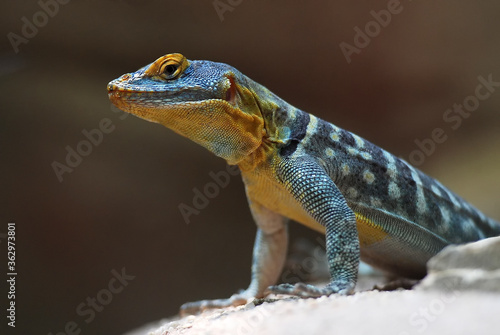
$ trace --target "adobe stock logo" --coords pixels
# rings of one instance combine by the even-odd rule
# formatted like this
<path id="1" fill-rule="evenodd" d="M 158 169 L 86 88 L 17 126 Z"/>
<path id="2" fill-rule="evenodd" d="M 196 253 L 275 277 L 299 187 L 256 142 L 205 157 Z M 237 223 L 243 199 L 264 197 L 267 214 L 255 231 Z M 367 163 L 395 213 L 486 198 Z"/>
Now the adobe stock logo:
<path id="1" fill-rule="evenodd" d="M 98 127 L 94 128 L 90 130 L 84 129 L 81 132 L 84 138 L 77 143 L 74 148 L 68 145 L 65 146 L 66 152 L 65 160 L 62 162 L 55 160 L 50 164 L 59 182 L 63 182 L 64 178 L 64 175 L 73 172 L 83 161 L 84 157 L 88 156 L 93 152 L 94 148 L 98 147 L 103 141 L 105 135 L 113 132 L 116 128 L 116 127 L 112 120 L 108 118 L 104 118 L 99 121 Z M 120 120 L 124 120 L 129 114 L 120 110 L 111 104 L 110 108 L 115 113 L 122 113 L 118 118 Z"/>
<path id="2" fill-rule="evenodd" d="M 212 4 L 221 22 L 224 21 L 224 13 L 228 11 L 231 12 L 244 1 L 242 0 L 214 0 Z"/>
<path id="3" fill-rule="evenodd" d="M 480 106 L 480 102 L 488 99 L 495 92 L 496 88 L 500 87 L 500 82 L 493 80 L 493 75 L 489 74 L 486 78 L 482 76 L 477 77 L 478 83 L 475 88 L 474 93 L 464 98 L 462 103 L 454 103 L 452 107 L 444 111 L 442 118 L 452 131 L 456 130 L 462 125 L 463 121 L 471 116 Z M 421 139 L 415 139 L 414 143 L 418 147 L 409 154 L 409 162 L 415 166 L 419 166 L 423 164 L 427 158 L 435 152 L 437 145 L 445 142 L 449 138 L 445 129 L 438 127 L 432 130 L 429 137 Z"/>
<path id="4" fill-rule="evenodd" d="M 383 9 L 378 11 L 372 10 L 369 12 L 374 19 L 366 23 L 363 30 L 356 25 L 353 29 L 355 33 L 353 40 L 353 45 L 346 42 L 341 42 L 339 46 L 348 64 L 352 62 L 351 58 L 353 54 L 360 54 L 362 49 L 366 48 L 371 43 L 372 39 L 376 37 L 381 33 L 382 29 L 387 27 L 391 23 L 393 14 L 394 15 L 402 13 L 403 7 L 399 0 L 389 0 L 387 3 L 387 9 Z"/>
<path id="5" fill-rule="evenodd" d="M 103 312 L 107 305 L 111 303 L 117 295 L 121 293 L 130 283 L 137 276 L 126 273 L 126 269 L 123 267 L 119 272 L 112 268 L 111 272 L 112 277 L 109 280 L 107 286 L 98 291 L 96 295 L 86 297 L 86 299 L 76 306 L 75 310 L 77 315 L 81 317 L 87 317 L 83 320 L 70 320 L 65 323 L 62 330 L 55 333 L 49 331 L 48 335 L 76 335 L 81 334 L 84 328 L 82 326 L 91 323 L 96 317 L 97 313 Z"/>
<path id="6" fill-rule="evenodd" d="M 52 18 L 58 14 L 60 5 L 64 5 L 70 2 L 70 0 L 39 0 L 38 4 L 41 9 L 33 14 L 30 21 L 25 15 L 21 19 L 22 23 L 21 31 L 21 35 L 11 32 L 6 35 L 15 53 L 20 52 L 19 46 L 22 44 L 26 44 L 39 33 L 39 29 L 47 25 L 49 21 L 49 17 Z"/>
<path id="7" fill-rule="evenodd" d="M 190 224 L 190 217 L 193 215 L 199 215 L 203 209 L 209 205 L 211 199 L 217 197 L 222 189 L 228 186 L 231 180 L 231 177 L 241 173 L 237 165 L 226 165 L 226 171 L 223 170 L 216 173 L 210 170 L 209 175 L 212 181 L 206 183 L 201 189 L 193 188 L 192 207 L 182 202 L 177 206 L 186 224 Z"/>

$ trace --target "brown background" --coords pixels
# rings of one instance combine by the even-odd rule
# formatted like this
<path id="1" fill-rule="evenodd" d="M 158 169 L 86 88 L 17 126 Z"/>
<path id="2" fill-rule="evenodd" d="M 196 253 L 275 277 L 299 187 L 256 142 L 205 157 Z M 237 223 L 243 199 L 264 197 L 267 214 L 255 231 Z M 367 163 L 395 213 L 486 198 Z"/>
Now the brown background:
<path id="1" fill-rule="evenodd" d="M 401 1 L 402 11 L 348 64 L 339 47 L 340 42 L 353 43 L 354 29 L 374 20 L 369 11 L 387 8 L 387 1 L 244 1 L 219 17 L 211 1 L 73 1 L 61 6 L 55 15 L 15 54 L 6 35 L 10 32 L 21 34 L 22 16 L 31 19 L 41 6 L 32 1 L 4 1 L 0 4 L 2 41 L 0 55 L 1 129 L 1 202 L 0 233 L 6 233 L 8 221 L 17 222 L 17 325 L 14 334 L 44 334 L 61 332 L 68 321 L 76 321 L 84 334 L 117 334 L 144 323 L 174 314 L 182 302 L 206 298 L 226 297 L 248 284 L 251 250 L 255 231 L 239 177 L 235 177 L 187 226 L 178 209 L 180 203 L 191 205 L 194 187 L 201 188 L 211 181 L 208 172 L 225 170 L 225 163 L 200 147 L 166 129 L 131 116 L 122 120 L 111 110 L 106 91 L 106 83 L 124 73 L 133 71 L 166 53 L 181 52 L 191 59 L 206 59 L 229 63 L 294 105 L 349 130 L 405 158 L 416 148 L 414 140 L 429 137 L 434 128 L 443 128 L 449 138 L 419 167 L 495 218 L 500 219 L 499 199 L 500 91 L 494 93 L 455 131 L 442 118 L 445 110 L 474 93 L 480 75 L 500 81 L 500 39 L 498 19 L 499 1 Z M 51 166 L 53 161 L 64 163 L 67 145 L 73 148 L 83 139 L 82 130 L 96 128 L 103 118 L 110 118 L 115 127 L 81 164 L 59 182 Z M 76 312 L 75 307 L 108 286 L 112 269 L 121 270 L 137 277 L 88 324 Z M 293 225 L 292 234 L 301 235 L 307 231 Z M 6 289 L 1 290 L 2 307 L 6 301 Z M 7 251 L 2 238 L 2 256 Z M 0 257 L 4 269 L 6 257 Z"/>

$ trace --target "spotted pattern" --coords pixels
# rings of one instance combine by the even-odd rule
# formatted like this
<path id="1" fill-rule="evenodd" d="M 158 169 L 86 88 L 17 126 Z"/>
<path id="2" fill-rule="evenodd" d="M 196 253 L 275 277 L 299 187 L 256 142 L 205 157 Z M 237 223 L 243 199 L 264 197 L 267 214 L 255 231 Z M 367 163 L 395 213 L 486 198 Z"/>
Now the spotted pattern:
<path id="1" fill-rule="evenodd" d="M 350 198 L 357 198 L 358 194 L 358 192 L 355 188 L 351 187 L 347 189 L 347 194 L 348 194 Z"/>
<path id="2" fill-rule="evenodd" d="M 359 153 L 358 150 L 352 147 L 350 147 L 349 146 L 348 151 L 351 156 L 354 156 L 358 154 Z"/>
<path id="3" fill-rule="evenodd" d="M 305 155 L 316 158 L 326 169 L 337 186 L 348 202 L 354 206 L 362 205 L 378 209 L 419 225 L 453 243 L 476 240 L 481 235 L 480 230 L 493 234 L 496 230 L 495 224 L 490 224 L 487 218 L 469 205 L 462 205 L 463 201 L 439 183 L 413 167 L 403 160 L 359 137 L 313 116 L 309 118 L 303 117 L 298 109 L 295 122 L 296 129 L 291 125 L 291 138 L 298 138 L 305 133 L 304 138 L 298 142 L 297 150 L 293 151 L 292 157 L 301 157 Z M 471 219 L 468 224 L 461 223 L 466 219 Z"/>
<path id="4" fill-rule="evenodd" d="M 333 132 L 331 134 L 330 132 L 330 137 L 333 141 L 338 142 L 340 139 L 339 135 L 337 134 L 339 133 Z"/>
<path id="5" fill-rule="evenodd" d="M 305 146 L 307 146 L 308 143 L 311 138 L 315 136 L 317 125 L 318 127 L 318 120 L 314 115 L 310 115 L 310 120 L 308 125 L 307 126 L 307 130 L 306 135 L 301 143 Z"/>
<path id="6" fill-rule="evenodd" d="M 361 152 L 361 156 L 366 160 L 372 160 L 372 158 L 371 154 L 370 154 L 366 152 Z"/>
<path id="7" fill-rule="evenodd" d="M 441 215 L 442 219 L 445 223 L 449 223 L 451 220 L 451 215 L 448 209 L 444 207 L 439 207 L 439 208 Z"/>
<path id="8" fill-rule="evenodd" d="M 392 180 L 396 179 L 397 175 L 397 171 L 396 162 L 394 156 L 389 153 L 386 151 L 384 151 L 383 154 L 387 162 L 387 174 Z"/>
<path id="9" fill-rule="evenodd" d="M 452 203 L 455 208 L 456 209 L 460 208 L 460 204 L 457 198 L 451 191 L 447 191 L 446 194 L 447 192 L 448 197 Z"/>
<path id="10" fill-rule="evenodd" d="M 377 208 L 381 208 L 382 206 L 382 201 L 377 197 L 372 196 L 370 200 L 371 200 L 370 202 L 373 207 Z"/>
<path id="11" fill-rule="evenodd" d="M 397 184 L 393 181 L 391 181 L 388 188 L 389 196 L 392 199 L 399 199 L 401 195 L 400 190 Z"/>
<path id="12" fill-rule="evenodd" d="M 365 170 L 363 174 L 363 177 L 365 181 L 369 184 L 371 184 L 375 181 L 375 177 L 373 173 L 368 170 Z"/>
<path id="13" fill-rule="evenodd" d="M 410 167 L 412 177 L 416 184 L 417 189 L 416 198 L 416 202 L 417 212 L 421 215 L 425 214 L 427 210 L 427 202 L 424 194 L 423 187 L 422 183 L 419 176 L 417 172 L 414 168 Z"/>
<path id="14" fill-rule="evenodd" d="M 441 192 L 439 188 L 435 185 L 432 185 L 431 188 L 434 193 L 438 196 L 441 196 Z"/>
<path id="15" fill-rule="evenodd" d="M 349 175 L 350 171 L 350 168 L 348 164 L 344 163 L 341 167 L 342 175 L 345 176 Z"/>
<path id="16" fill-rule="evenodd" d="M 362 148 L 364 147 L 364 140 L 362 139 L 358 136 L 354 134 L 352 134 L 353 137 L 355 141 L 357 148 L 361 149 Z"/>

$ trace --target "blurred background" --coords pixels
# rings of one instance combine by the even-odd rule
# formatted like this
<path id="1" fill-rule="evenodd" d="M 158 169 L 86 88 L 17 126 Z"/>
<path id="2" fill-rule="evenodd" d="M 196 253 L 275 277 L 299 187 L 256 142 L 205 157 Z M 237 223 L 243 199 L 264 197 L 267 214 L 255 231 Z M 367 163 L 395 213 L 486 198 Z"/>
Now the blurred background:
<path id="1" fill-rule="evenodd" d="M 239 176 L 231 176 L 230 183 L 186 224 L 178 205 L 193 206 L 194 188 L 201 189 L 212 180 L 208 173 L 226 170 L 225 162 L 198 146 L 160 126 L 114 111 L 107 97 L 106 84 L 124 73 L 132 72 L 167 53 L 181 52 L 190 59 L 204 59 L 228 63 L 296 106 L 361 136 L 408 160 L 417 147 L 415 141 L 430 138 L 437 127 L 447 135 L 417 166 L 493 217 L 500 220 L 499 192 L 500 140 L 500 87 L 492 87 L 489 97 L 480 101 L 467 118 L 446 112 L 455 104 L 472 103 L 480 76 L 500 82 L 499 1 L 472 2 L 463 0 L 443 1 L 333 1 L 205 1 L 75 1 L 1 1 L 0 88 L 1 100 L 1 187 L 0 236 L 2 272 L 6 273 L 6 242 L 7 222 L 16 222 L 16 327 L 7 333 L 31 334 L 68 333 L 77 328 L 84 334 L 119 334 L 145 323 L 176 314 L 180 305 L 186 301 L 226 297 L 249 284 L 251 253 L 255 231 Z M 101 122 L 108 122 L 110 130 L 99 144 L 86 149 L 81 144 L 86 138 L 82 132 L 98 128 Z M 109 294 L 110 281 L 124 270 L 129 279 L 121 292 Z M 78 149 L 92 151 L 71 167 L 66 162 L 67 151 Z M 291 227 L 292 237 L 308 236 L 313 242 L 317 236 L 296 224 Z M 1 292 L 2 307 L 7 305 L 7 287 Z M 69 166 L 58 177 L 53 166 Z M 368 36 L 357 35 L 368 27 Z M 446 115 L 455 117 L 453 122 L 442 118 Z M 386 17 L 388 5 L 394 13 Z M 374 23 L 377 16 L 383 24 Z"/>

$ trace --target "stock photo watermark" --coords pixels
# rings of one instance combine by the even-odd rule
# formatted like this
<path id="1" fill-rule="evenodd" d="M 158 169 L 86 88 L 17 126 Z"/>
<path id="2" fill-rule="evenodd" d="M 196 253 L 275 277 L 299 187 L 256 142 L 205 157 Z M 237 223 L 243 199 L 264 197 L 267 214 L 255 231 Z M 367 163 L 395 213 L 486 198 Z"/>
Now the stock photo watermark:
<path id="1" fill-rule="evenodd" d="M 193 196 L 191 206 L 184 203 L 179 204 L 178 208 L 186 224 L 190 224 L 190 217 L 193 215 L 199 215 L 201 211 L 209 205 L 210 200 L 218 196 L 221 190 L 229 185 L 232 176 L 240 175 L 239 167 L 235 165 L 226 165 L 226 169 L 218 172 L 209 171 L 209 175 L 212 181 L 206 183 L 201 189 L 197 188 L 193 188 Z"/>
<path id="2" fill-rule="evenodd" d="M 40 9 L 32 15 L 31 20 L 24 15 L 21 19 L 22 24 L 19 34 L 12 32 L 7 33 L 7 37 L 15 53 L 19 53 L 20 49 L 18 48 L 23 44 L 28 44 L 29 40 L 34 38 L 38 34 L 39 30 L 47 25 L 50 19 L 56 16 L 60 10 L 60 6 L 68 4 L 71 0 L 40 0 L 37 2 Z"/>
<path id="3" fill-rule="evenodd" d="M 339 46 L 348 64 L 352 63 L 352 54 L 360 54 L 362 50 L 369 46 L 373 38 L 379 36 L 383 29 L 387 27 L 391 22 L 394 15 L 400 14 L 403 10 L 403 6 L 400 0 L 389 0 L 386 5 L 386 9 L 382 9 L 378 11 L 372 10 L 371 9 L 370 14 L 373 19 L 367 22 L 362 29 L 357 25 L 353 29 L 355 33 L 354 35 L 352 44 L 342 41 Z"/>
<path id="4" fill-rule="evenodd" d="M 486 78 L 482 76 L 477 77 L 478 83 L 474 91 L 474 93 L 464 98 L 463 102 L 453 104 L 452 108 L 447 109 L 443 114 L 442 119 L 449 127 L 453 131 L 457 130 L 462 124 L 463 120 L 470 117 L 472 112 L 476 111 L 480 105 L 480 101 L 485 101 L 494 93 L 497 87 L 500 87 L 500 82 L 493 81 L 493 74 L 489 74 Z M 418 147 L 409 154 L 409 162 L 415 166 L 419 166 L 423 164 L 428 157 L 434 153 L 438 145 L 444 143 L 448 138 L 445 129 L 438 127 L 432 130 L 429 137 L 422 139 L 415 139 L 414 143 Z"/>
<path id="5" fill-rule="evenodd" d="M 311 279 L 311 275 L 322 271 L 327 267 L 326 254 L 326 242 L 324 238 L 317 237 L 316 240 L 317 244 L 313 247 L 308 246 L 309 249 L 306 257 L 302 258 L 299 263 L 294 264 L 283 272 L 281 275 L 281 282 L 302 282 L 307 281 Z"/>
<path id="6" fill-rule="evenodd" d="M 83 321 L 86 325 L 95 320 L 96 314 L 102 312 L 106 306 L 110 304 L 115 296 L 123 291 L 136 276 L 125 273 L 127 269 L 123 268 L 119 272 L 114 269 L 110 271 L 112 275 L 106 287 L 98 291 L 96 295 L 91 297 L 87 297 L 86 300 L 77 305 L 75 309 L 76 314 L 81 317 L 86 317 Z M 48 335 L 69 335 L 80 334 L 82 330 L 80 324 L 77 322 L 72 320 L 65 323 L 64 330 L 54 333 L 49 331 Z"/>
<path id="7" fill-rule="evenodd" d="M 244 1 L 242 0 L 214 0 L 212 3 L 215 10 L 221 22 L 224 21 L 224 13 L 229 12 L 227 11 L 231 12 Z"/>
<path id="8" fill-rule="evenodd" d="M 7 232 L 6 236 L 7 240 L 7 274 L 6 272 L 8 289 L 7 294 L 8 303 L 7 312 L 8 326 L 15 328 L 16 318 L 16 281 L 17 277 L 16 262 L 16 222 L 9 222 L 7 226 Z"/>
<path id="9" fill-rule="evenodd" d="M 420 334 L 425 332 L 433 322 L 435 322 L 444 312 L 445 314 L 446 307 L 455 302 L 456 299 L 461 295 L 460 291 L 456 289 L 457 285 L 451 279 L 446 286 L 446 290 L 442 291 L 439 296 L 432 299 L 424 306 L 420 306 L 417 311 L 410 314 L 408 318 L 408 324 L 412 327 L 410 331 L 404 331 L 399 333 L 399 335 L 403 335 Z"/>
<path id="10" fill-rule="evenodd" d="M 99 122 L 97 127 L 91 130 L 83 129 L 81 132 L 84 138 L 77 143 L 74 148 L 68 145 L 65 147 L 66 153 L 64 163 L 55 160 L 50 164 L 59 182 L 64 182 L 64 174 L 70 173 L 83 162 L 83 158 L 89 156 L 95 147 L 99 146 L 103 141 L 104 135 L 112 133 L 116 128 L 111 119 L 107 118 L 103 118 Z M 118 118 L 123 121 L 129 114 L 120 110 L 112 105 L 111 106 L 111 110 L 116 113 L 122 113 Z"/>
<path id="11" fill-rule="evenodd" d="M 263 326 L 266 320 L 266 319 L 275 317 L 278 315 L 287 313 L 287 309 L 280 308 L 275 304 L 267 304 L 265 308 L 253 308 L 247 311 L 248 317 L 243 318 L 239 321 L 238 326 L 236 329 L 236 334 L 240 335 L 251 334 L 255 334 L 256 329 Z M 250 303 L 254 306 L 256 304 Z M 255 306 L 258 307 L 263 307 L 261 306 Z"/>

